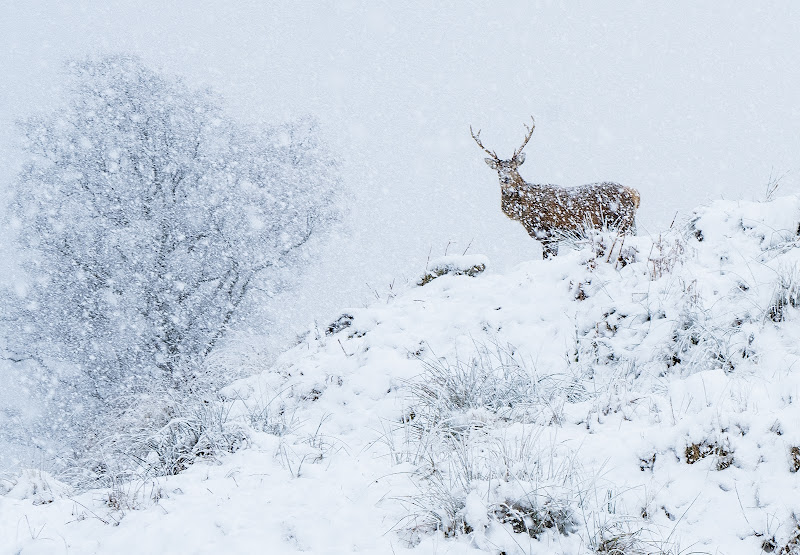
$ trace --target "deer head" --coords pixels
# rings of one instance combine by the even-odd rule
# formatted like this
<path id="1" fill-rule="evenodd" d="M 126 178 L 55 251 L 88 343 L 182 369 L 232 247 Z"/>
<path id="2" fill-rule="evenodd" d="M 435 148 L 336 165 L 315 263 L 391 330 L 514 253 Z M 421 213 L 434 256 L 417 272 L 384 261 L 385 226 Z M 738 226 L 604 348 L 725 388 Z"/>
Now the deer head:
<path id="1" fill-rule="evenodd" d="M 501 185 L 512 185 L 525 183 L 524 182 L 518 172 L 517 168 L 523 164 L 525 160 L 525 154 L 522 152 L 530 139 L 535 128 L 535 120 L 531 115 L 532 124 L 529 128 L 526 124 L 527 133 L 521 146 L 515 150 L 513 156 L 508 160 L 501 160 L 497 155 L 495 151 L 488 150 L 480 141 L 480 129 L 476 134 L 470 125 L 470 130 L 473 138 L 476 142 L 491 158 L 485 158 L 486 163 L 492 169 L 497 171 Z"/>

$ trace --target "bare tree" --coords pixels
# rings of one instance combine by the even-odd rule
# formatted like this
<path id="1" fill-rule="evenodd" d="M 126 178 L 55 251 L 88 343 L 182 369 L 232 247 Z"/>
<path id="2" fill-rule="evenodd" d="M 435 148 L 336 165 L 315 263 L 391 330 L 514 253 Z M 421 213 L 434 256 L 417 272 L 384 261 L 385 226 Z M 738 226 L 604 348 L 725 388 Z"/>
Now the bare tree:
<path id="1" fill-rule="evenodd" d="M 72 90 L 66 107 L 20 123 L 31 158 L 15 182 L 11 224 L 16 226 L 29 277 L 26 294 L 11 299 L 6 308 L 10 352 L 42 361 L 57 377 L 65 366 L 82 379 L 94 399 L 105 404 L 126 393 L 148 390 L 156 382 L 174 390 L 191 388 L 193 370 L 241 320 L 256 291 L 267 288 L 277 269 L 301 264 L 303 246 L 335 220 L 336 165 L 320 142 L 314 121 L 305 120 L 263 129 L 239 126 L 224 114 L 212 91 L 192 89 L 179 79 L 159 74 L 134 57 L 113 56 L 69 63 Z"/>

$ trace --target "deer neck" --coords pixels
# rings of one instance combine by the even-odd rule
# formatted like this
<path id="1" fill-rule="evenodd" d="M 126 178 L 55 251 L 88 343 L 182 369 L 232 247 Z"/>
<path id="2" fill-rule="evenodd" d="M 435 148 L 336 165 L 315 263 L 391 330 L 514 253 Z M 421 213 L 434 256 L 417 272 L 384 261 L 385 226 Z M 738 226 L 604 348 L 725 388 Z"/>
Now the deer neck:
<path id="1" fill-rule="evenodd" d="M 526 182 L 520 175 L 516 169 L 509 171 L 508 175 L 509 181 L 504 183 L 501 179 L 500 185 L 502 193 L 505 194 L 513 194 L 518 193 L 521 189 L 534 187 L 536 187 Z"/>
<path id="2" fill-rule="evenodd" d="M 530 186 L 524 181 L 515 169 L 508 174 L 509 179 L 508 183 L 501 180 L 501 206 L 502 210 L 506 216 L 513 220 L 523 221 L 525 219 L 527 207 L 523 199 Z"/>

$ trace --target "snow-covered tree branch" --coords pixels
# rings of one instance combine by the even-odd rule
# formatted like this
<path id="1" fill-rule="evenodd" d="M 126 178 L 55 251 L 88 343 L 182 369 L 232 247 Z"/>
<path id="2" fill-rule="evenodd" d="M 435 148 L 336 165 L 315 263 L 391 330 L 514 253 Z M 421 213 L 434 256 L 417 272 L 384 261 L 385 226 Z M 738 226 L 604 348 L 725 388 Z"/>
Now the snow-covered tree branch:
<path id="1" fill-rule="evenodd" d="M 21 124 L 31 159 L 15 182 L 13 221 L 28 259 L 29 286 L 24 297 L 16 299 L 9 313 L 13 330 L 9 347 L 17 355 L 32 355 L 78 368 L 101 401 L 150 386 L 154 379 L 176 390 L 191 387 L 188 372 L 213 350 L 241 318 L 255 287 L 263 286 L 278 267 L 300 263 L 299 252 L 310 238 L 323 232 L 335 218 L 336 165 L 319 140 L 315 123 L 309 119 L 267 128 L 243 127 L 226 117 L 212 91 L 192 89 L 180 80 L 148 69 L 137 57 L 114 56 L 69 63 L 68 69 L 73 85 L 68 105 L 52 114 L 29 119 Z"/>

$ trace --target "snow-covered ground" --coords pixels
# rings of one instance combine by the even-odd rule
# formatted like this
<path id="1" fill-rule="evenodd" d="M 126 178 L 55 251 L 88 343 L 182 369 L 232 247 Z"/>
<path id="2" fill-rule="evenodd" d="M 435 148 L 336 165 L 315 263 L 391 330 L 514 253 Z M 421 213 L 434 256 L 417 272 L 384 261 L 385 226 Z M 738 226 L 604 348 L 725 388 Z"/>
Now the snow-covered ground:
<path id="1" fill-rule="evenodd" d="M 214 461 L 197 463 L 178 475 L 77 494 L 36 470 L 0 484 L 0 553 L 346 553 L 717 553 L 800 552 L 800 413 L 799 337 L 800 333 L 800 198 L 785 197 L 762 203 L 717 201 L 660 235 L 619 238 L 601 233 L 550 261 L 532 260 L 506 272 L 493 271 L 491 261 L 476 255 L 431 262 L 424 286 L 409 281 L 365 308 L 349 309 L 328 326 L 317 326 L 262 374 L 235 383 L 222 391 L 228 423 L 242 426 L 250 437 L 248 447 Z"/>
<path id="2" fill-rule="evenodd" d="M 643 194 L 638 227 L 653 234 L 667 226 L 674 216 L 710 199 L 759 197 L 770 174 L 785 175 L 784 190 L 797 190 L 800 115 L 795 98 L 800 84 L 800 64 L 796 63 L 800 3 L 787 0 L 766 4 L 750 3 L 722 10 L 714 3 L 680 2 L 620 6 L 616 0 L 601 0 L 580 6 L 548 1 L 479 2 L 377 1 L 249 2 L 130 0 L 79 3 L 30 0 L 3 3 L 0 35 L 0 208 L 7 204 L 9 188 L 23 161 L 15 120 L 55 108 L 64 97 L 64 60 L 114 52 L 137 54 L 148 64 L 185 77 L 190 84 L 214 87 L 242 122 L 276 122 L 310 114 L 317 118 L 334 153 L 339 157 L 350 210 L 342 229 L 325 244 L 294 290 L 275 298 L 267 340 L 259 338 L 258 347 L 271 356 L 310 321 L 326 322 L 342 306 L 357 306 L 405 278 L 414 278 L 429 254 L 479 252 L 490 257 L 492 271 L 504 271 L 538 255 L 538 246 L 499 210 L 497 178 L 482 162 L 483 155 L 469 136 L 469 124 L 483 129 L 483 142 L 503 155 L 518 147 L 530 114 L 538 118 L 522 176 L 531 181 L 574 185 L 608 179 L 635 187 Z M 2 363 L 0 373 L 5 386 L 0 396 L 0 471 L 40 460 L 42 452 L 22 453 L 22 429 L 40 422 L 37 396 L 23 378 L 28 370 Z M 0 281 L 3 287 L 24 285 L 9 229 L 0 232 Z"/>

